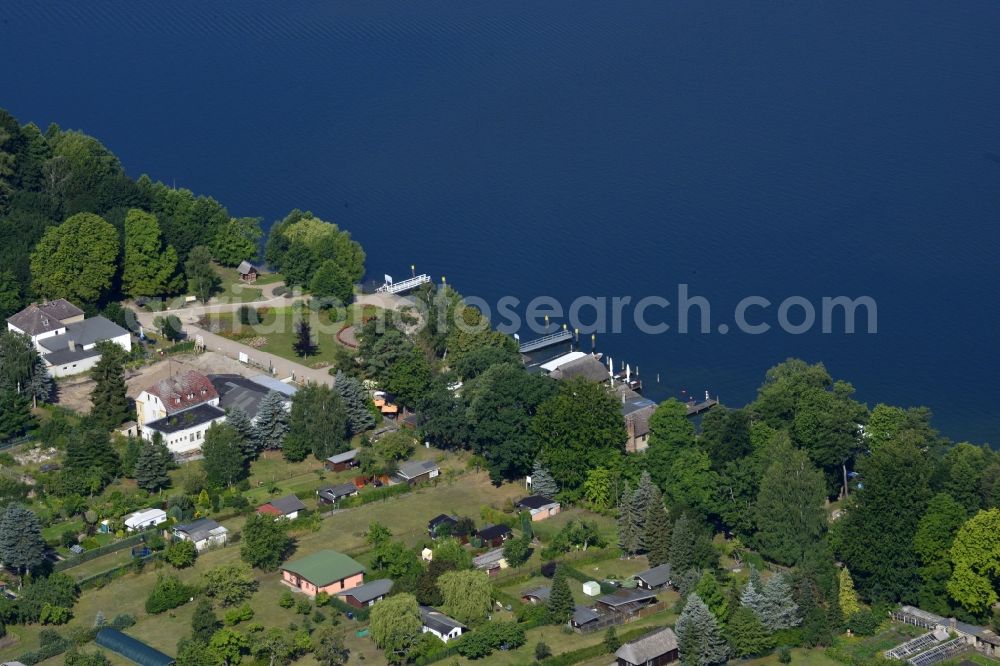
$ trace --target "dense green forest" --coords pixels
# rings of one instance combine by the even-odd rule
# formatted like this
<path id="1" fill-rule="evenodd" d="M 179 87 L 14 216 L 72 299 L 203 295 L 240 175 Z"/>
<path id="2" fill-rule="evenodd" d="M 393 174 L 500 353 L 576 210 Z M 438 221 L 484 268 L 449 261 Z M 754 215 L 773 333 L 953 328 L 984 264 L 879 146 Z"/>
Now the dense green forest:
<path id="1" fill-rule="evenodd" d="M 0 313 L 4 318 L 38 298 L 67 298 L 92 313 L 124 297 L 164 297 L 190 291 L 205 299 L 211 295 L 216 280 L 209 261 L 230 267 L 260 255 L 262 233 L 261 218 L 234 218 L 219 201 L 142 177 L 134 180 L 125 173 L 118 159 L 98 140 L 83 133 L 52 125 L 43 132 L 33 123 L 22 125 L 9 113 L 0 108 L 0 232 L 6 240 L 0 250 Z M 348 233 L 307 213 L 296 211 L 273 226 L 266 256 L 279 271 L 287 271 L 290 286 L 317 287 L 318 295 L 349 301 L 353 286 L 364 274 L 364 252 Z"/>

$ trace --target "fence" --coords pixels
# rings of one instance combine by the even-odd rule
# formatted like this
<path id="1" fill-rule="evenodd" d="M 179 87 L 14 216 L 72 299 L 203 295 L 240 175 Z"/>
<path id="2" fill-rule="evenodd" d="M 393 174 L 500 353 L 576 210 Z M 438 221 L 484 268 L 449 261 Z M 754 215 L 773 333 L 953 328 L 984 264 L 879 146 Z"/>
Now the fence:
<path id="1" fill-rule="evenodd" d="M 158 529 L 154 528 L 130 536 L 118 541 L 93 549 L 85 551 L 79 555 L 75 555 L 59 561 L 53 565 L 53 571 L 58 572 L 74 567 L 107 554 L 113 553 L 138 544 L 142 542 L 148 537 L 157 533 Z"/>

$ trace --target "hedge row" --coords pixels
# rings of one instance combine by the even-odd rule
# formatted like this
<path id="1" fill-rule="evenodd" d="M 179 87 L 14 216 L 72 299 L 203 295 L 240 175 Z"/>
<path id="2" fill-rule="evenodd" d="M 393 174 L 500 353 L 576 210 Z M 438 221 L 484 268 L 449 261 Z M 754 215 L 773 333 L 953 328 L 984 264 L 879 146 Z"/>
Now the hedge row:
<path id="1" fill-rule="evenodd" d="M 57 572 L 65 570 L 97 558 L 98 557 L 124 549 L 138 544 L 144 541 L 145 538 L 158 532 L 159 528 L 155 528 L 148 530 L 130 536 L 115 542 L 93 549 L 87 550 L 80 554 L 71 556 L 57 562 L 53 566 L 53 571 Z"/>
<path id="2" fill-rule="evenodd" d="M 345 498 L 339 502 L 338 508 L 349 508 L 363 505 L 377 501 L 387 499 L 405 494 L 413 490 L 413 487 L 408 484 L 402 483 L 394 485 L 385 486 L 366 492 L 359 493 L 357 496 Z"/>

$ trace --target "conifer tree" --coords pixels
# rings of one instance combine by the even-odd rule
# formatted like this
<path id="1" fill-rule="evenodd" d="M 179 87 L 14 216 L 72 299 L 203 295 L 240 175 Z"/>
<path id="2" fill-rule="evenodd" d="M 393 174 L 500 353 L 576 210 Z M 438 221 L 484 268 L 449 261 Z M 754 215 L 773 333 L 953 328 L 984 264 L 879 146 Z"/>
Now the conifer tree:
<path id="1" fill-rule="evenodd" d="M 215 423 L 210 426 L 205 435 L 202 451 L 204 458 L 203 465 L 208 483 L 213 486 L 221 488 L 232 484 L 246 477 L 247 467 L 239 437 L 235 430 L 226 424 Z"/>
<path id="2" fill-rule="evenodd" d="M 764 586 L 764 584 L 759 571 L 752 563 L 749 567 L 749 571 L 748 582 L 753 584 L 754 588 L 757 592 L 762 594 Z"/>
<path id="3" fill-rule="evenodd" d="M 727 613 L 728 600 L 723 589 L 719 584 L 714 575 L 710 571 L 705 571 L 702 575 L 694 591 L 710 609 L 717 619 L 722 619 Z"/>
<path id="4" fill-rule="evenodd" d="M 673 571 L 684 571 L 694 568 L 700 568 L 701 552 L 700 536 L 697 526 L 686 514 L 682 514 L 675 522 L 671 533 L 670 560 Z"/>
<path id="5" fill-rule="evenodd" d="M 707 606 L 696 593 L 692 593 L 688 598 L 683 610 L 675 625 L 681 662 L 686 666 L 708 666 L 725 663 L 728 656 L 728 647 L 715 617 Z"/>
<path id="6" fill-rule="evenodd" d="M 753 575 L 753 570 L 751 570 L 751 576 L 743 590 L 740 598 L 740 602 L 742 606 L 750 610 L 761 620 L 765 607 L 765 600 L 763 594 L 756 586 Z"/>
<path id="7" fill-rule="evenodd" d="M 148 441 L 143 444 L 135 463 L 134 470 L 134 476 L 139 487 L 150 492 L 155 492 L 168 486 L 170 482 L 168 473 L 169 461 L 165 455 L 161 437 L 159 445 L 154 441 Z"/>
<path id="8" fill-rule="evenodd" d="M 46 546 L 36 514 L 19 504 L 9 504 L 0 515 L 0 559 L 7 567 L 24 574 L 43 563 Z"/>
<path id="9" fill-rule="evenodd" d="M 546 605 L 553 623 L 560 624 L 568 622 L 574 611 L 574 603 L 572 593 L 567 582 L 565 572 L 562 566 L 557 566 L 553 579 L 549 598 Z"/>
<path id="10" fill-rule="evenodd" d="M 545 496 L 551 498 L 555 496 L 559 490 L 558 486 L 553 477 L 545 467 L 543 467 L 540 461 L 536 459 L 532 473 L 532 489 L 533 493 Z"/>
<path id="11" fill-rule="evenodd" d="M 649 549 L 645 541 L 645 521 L 649 504 L 656 489 L 648 471 L 643 471 L 640 477 L 639 483 L 632 495 L 632 512 L 633 520 L 637 523 L 635 528 L 638 539 L 638 550 L 643 552 Z"/>
<path id="12" fill-rule="evenodd" d="M 634 556 L 638 549 L 638 534 L 636 530 L 636 522 L 633 513 L 633 492 L 626 481 L 625 487 L 620 497 L 619 504 L 618 529 L 618 537 L 619 546 L 626 557 Z"/>
<path id="13" fill-rule="evenodd" d="M 234 407 L 227 414 L 226 421 L 227 425 L 231 426 L 239 435 L 244 456 L 248 461 L 257 458 L 258 449 L 253 425 L 245 410 L 239 407 Z"/>
<path id="14" fill-rule="evenodd" d="M 285 398 L 276 391 L 271 391 L 261 400 L 256 421 L 254 425 L 254 438 L 261 449 L 281 449 L 288 429 L 289 414 L 285 407 Z"/>
<path id="15" fill-rule="evenodd" d="M 671 526 L 668 515 L 665 509 L 659 489 L 654 486 L 654 491 L 651 495 L 647 508 L 644 527 L 644 534 L 648 560 L 651 567 L 655 567 L 669 562 L 669 556 L 671 532 Z"/>
<path id="16" fill-rule="evenodd" d="M 375 419 L 370 407 L 371 401 L 359 381 L 355 378 L 338 371 L 335 381 L 335 388 L 341 398 L 347 412 L 348 421 L 351 435 L 355 435 L 375 427 Z"/>
<path id="17" fill-rule="evenodd" d="M 132 413 L 126 393 L 126 385 L 124 379 L 124 367 L 125 351 L 114 342 L 103 341 L 96 344 L 101 357 L 91 370 L 91 376 L 96 382 L 91 394 L 92 406 L 91 414 L 107 431 L 115 428 L 128 420 Z"/>
<path id="18" fill-rule="evenodd" d="M 33 401 L 33 406 L 37 407 L 38 402 L 46 404 L 51 402 L 55 394 L 56 388 L 54 380 L 45 367 L 45 363 L 40 356 L 36 355 L 32 367 L 31 376 L 28 382 L 27 391 L 32 397 Z"/>
<path id="19" fill-rule="evenodd" d="M 768 630 L 775 631 L 798 626 L 802 622 L 798 606 L 794 600 L 791 588 L 783 574 L 775 574 L 768 581 L 764 588 L 763 593 L 764 604 L 761 610 L 761 621 Z"/>
<path id="20" fill-rule="evenodd" d="M 734 611 L 727 625 L 726 634 L 735 657 L 747 657 L 764 653 L 773 647 L 773 641 L 767 631 L 753 611 L 748 608 L 741 606 Z"/>
<path id="21" fill-rule="evenodd" d="M 854 584 L 848 568 L 845 566 L 838 572 L 839 592 L 838 601 L 843 618 L 847 619 L 861 610 Z"/>

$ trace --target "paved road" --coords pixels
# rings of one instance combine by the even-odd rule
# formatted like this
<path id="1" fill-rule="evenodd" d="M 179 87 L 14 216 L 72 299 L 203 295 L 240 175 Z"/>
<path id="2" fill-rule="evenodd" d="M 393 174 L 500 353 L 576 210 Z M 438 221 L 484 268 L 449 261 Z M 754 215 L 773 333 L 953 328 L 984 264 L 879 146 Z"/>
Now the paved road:
<path id="1" fill-rule="evenodd" d="M 154 329 L 153 321 L 158 316 L 169 314 L 177 315 L 184 324 L 185 331 L 192 339 L 200 335 L 206 348 L 223 354 L 231 358 L 239 359 L 241 353 L 246 354 L 251 364 L 261 367 L 266 371 L 269 367 L 273 375 L 281 379 L 292 377 L 297 382 L 311 382 L 333 385 L 334 377 L 330 375 L 327 368 L 316 369 L 249 346 L 207 331 L 196 324 L 200 316 L 211 313 L 234 312 L 245 303 L 210 303 L 206 305 L 179 308 L 152 313 L 135 308 L 139 323 L 145 328 Z M 403 297 L 389 294 L 371 294 L 360 296 L 356 301 L 361 304 L 374 305 L 386 309 L 396 309 L 408 303 Z M 263 286 L 264 295 L 270 297 L 248 304 L 256 307 L 289 305 L 307 297 L 301 294 L 289 298 L 273 295 L 273 290 L 283 283 Z"/>

